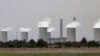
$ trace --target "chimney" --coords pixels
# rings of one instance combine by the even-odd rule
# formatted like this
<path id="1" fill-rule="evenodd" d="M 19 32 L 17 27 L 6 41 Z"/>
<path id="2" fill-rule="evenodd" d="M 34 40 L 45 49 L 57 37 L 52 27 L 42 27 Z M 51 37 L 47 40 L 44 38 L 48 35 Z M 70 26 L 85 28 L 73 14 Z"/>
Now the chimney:
<path id="1" fill-rule="evenodd" d="M 60 22 L 60 38 L 63 38 L 63 19 L 61 17 Z"/>

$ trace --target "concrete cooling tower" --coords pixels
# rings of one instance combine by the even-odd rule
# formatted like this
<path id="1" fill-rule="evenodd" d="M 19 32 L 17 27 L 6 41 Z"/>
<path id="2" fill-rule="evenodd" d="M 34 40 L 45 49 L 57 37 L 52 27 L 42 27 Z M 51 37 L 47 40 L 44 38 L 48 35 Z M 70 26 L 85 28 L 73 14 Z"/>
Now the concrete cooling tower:
<path id="1" fill-rule="evenodd" d="M 74 28 L 67 28 L 67 41 L 73 42 L 76 41 L 76 29 Z"/>
<path id="2" fill-rule="evenodd" d="M 24 41 L 28 42 L 28 32 L 21 32 L 21 40 L 26 40 Z"/>
<path id="3" fill-rule="evenodd" d="M 98 20 L 94 25 L 93 30 L 94 28 L 94 40 L 96 41 L 100 41 L 100 20 Z"/>
<path id="4" fill-rule="evenodd" d="M 1 35 L 0 40 L 0 41 L 7 42 L 7 37 L 8 39 L 7 32 L 8 31 L 0 31 L 0 37 Z"/>
<path id="5" fill-rule="evenodd" d="M 47 32 L 48 39 L 48 43 L 51 43 L 51 32 Z"/>
<path id="6" fill-rule="evenodd" d="M 76 17 L 73 17 L 73 22 L 68 24 L 67 26 L 66 24 L 67 32 L 67 41 L 73 42 L 76 41 L 76 30 L 78 26 L 79 28 L 80 24 L 79 22 L 76 22 Z"/>
<path id="7" fill-rule="evenodd" d="M 39 27 L 39 39 L 44 39 L 42 40 L 47 41 L 48 36 L 47 35 L 47 27 Z"/>
<path id="8" fill-rule="evenodd" d="M 94 28 L 94 40 L 96 41 L 100 41 L 100 28 Z"/>

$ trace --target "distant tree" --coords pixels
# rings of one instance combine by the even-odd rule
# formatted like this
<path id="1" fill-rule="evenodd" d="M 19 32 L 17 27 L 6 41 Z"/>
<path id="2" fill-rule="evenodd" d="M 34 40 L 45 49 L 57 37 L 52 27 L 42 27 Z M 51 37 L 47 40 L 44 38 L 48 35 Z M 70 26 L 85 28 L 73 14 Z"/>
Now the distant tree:
<path id="1" fill-rule="evenodd" d="M 47 47 L 47 41 L 46 43 L 43 39 L 39 39 L 36 44 L 36 47 L 41 47 L 39 48 L 46 47 Z"/>
<path id="2" fill-rule="evenodd" d="M 80 40 L 81 44 L 82 47 L 86 47 L 87 43 L 87 41 L 85 37 L 83 37 L 81 41 Z"/>
<path id="3" fill-rule="evenodd" d="M 87 45 L 89 47 L 99 47 L 100 44 L 99 43 L 94 41 L 94 40 L 90 41 L 89 41 Z"/>
<path id="4" fill-rule="evenodd" d="M 87 42 L 87 41 L 85 37 L 83 37 L 81 41 L 82 44 L 86 44 Z"/>
<path id="5" fill-rule="evenodd" d="M 65 47 L 67 47 L 68 42 L 62 42 L 62 45 Z"/>
<path id="6" fill-rule="evenodd" d="M 29 42 L 29 47 L 31 48 L 35 48 L 36 44 L 36 43 L 32 38 Z"/>
<path id="7" fill-rule="evenodd" d="M 61 42 L 57 42 L 56 45 L 59 47 L 57 48 L 61 48 L 62 47 L 62 43 Z"/>
<path id="8" fill-rule="evenodd" d="M 71 41 L 67 42 L 67 47 L 69 47 L 70 49 L 71 45 L 71 42 L 69 42 Z"/>
<path id="9" fill-rule="evenodd" d="M 21 47 L 26 47 L 27 49 L 28 45 L 28 42 L 25 41 L 27 40 L 23 40 L 22 43 Z"/>

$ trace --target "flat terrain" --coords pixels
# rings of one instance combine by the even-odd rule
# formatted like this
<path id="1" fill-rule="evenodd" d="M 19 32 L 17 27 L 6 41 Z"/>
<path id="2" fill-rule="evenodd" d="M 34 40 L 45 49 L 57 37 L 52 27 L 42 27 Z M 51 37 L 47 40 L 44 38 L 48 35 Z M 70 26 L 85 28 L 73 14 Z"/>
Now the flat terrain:
<path id="1" fill-rule="evenodd" d="M 100 56 L 100 48 L 0 48 L 0 56 Z"/>
<path id="2" fill-rule="evenodd" d="M 0 48 L 0 53 L 3 53 L 1 52 L 6 53 L 11 53 L 9 52 L 14 53 L 100 53 L 100 48 Z"/>
<path id="3" fill-rule="evenodd" d="M 0 53 L 0 56 L 100 56 L 100 54 L 98 53 Z"/>

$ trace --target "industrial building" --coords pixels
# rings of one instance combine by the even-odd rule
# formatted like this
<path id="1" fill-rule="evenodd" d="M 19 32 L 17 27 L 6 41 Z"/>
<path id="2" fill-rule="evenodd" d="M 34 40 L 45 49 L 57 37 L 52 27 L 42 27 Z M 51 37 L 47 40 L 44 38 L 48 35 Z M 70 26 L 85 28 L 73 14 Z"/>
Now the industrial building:
<path id="1" fill-rule="evenodd" d="M 53 38 L 48 38 L 48 43 L 52 44 L 60 42 L 66 42 L 66 38 L 64 37 L 62 38 L 58 37 L 51 37 Z"/>

